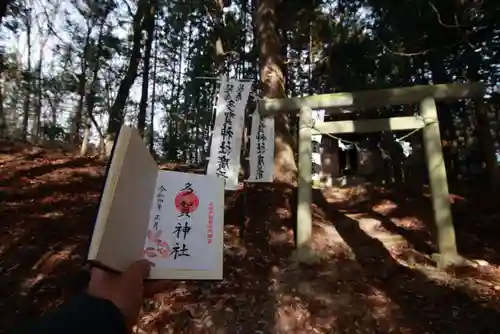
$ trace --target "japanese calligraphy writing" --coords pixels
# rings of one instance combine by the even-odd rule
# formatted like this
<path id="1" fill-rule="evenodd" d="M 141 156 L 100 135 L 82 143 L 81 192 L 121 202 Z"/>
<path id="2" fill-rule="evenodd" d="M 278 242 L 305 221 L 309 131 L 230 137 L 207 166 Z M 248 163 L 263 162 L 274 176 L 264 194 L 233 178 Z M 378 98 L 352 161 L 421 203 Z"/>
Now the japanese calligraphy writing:
<path id="1" fill-rule="evenodd" d="M 319 181 L 320 177 L 322 162 L 321 158 L 322 148 L 322 134 L 313 134 L 311 137 L 312 145 L 313 145 L 311 154 L 312 164 L 313 165 L 312 176 L 313 181 Z M 324 110 L 314 110 L 312 116 L 315 122 L 323 122 L 324 118 L 325 112 Z"/>
<path id="2" fill-rule="evenodd" d="M 188 223 L 189 222 L 185 221 L 183 226 L 179 221 L 177 224 L 173 233 L 174 234 L 175 234 L 177 239 L 179 239 L 182 233 L 182 235 L 184 240 L 185 240 L 188 233 L 190 232 L 191 228 L 188 224 Z"/>
<path id="3" fill-rule="evenodd" d="M 166 188 L 162 185 L 159 186 L 157 190 L 156 201 L 156 208 L 158 212 L 160 212 L 163 204 L 165 195 L 164 192 L 166 192 Z M 155 230 L 158 230 L 158 225 L 160 221 L 160 214 L 155 214 L 155 216 L 153 222 L 153 226 Z"/>
<path id="4" fill-rule="evenodd" d="M 153 220 L 153 228 L 156 230 L 158 230 L 158 226 L 160 222 L 160 215 L 158 214 L 156 214 Z"/>
<path id="5" fill-rule="evenodd" d="M 189 251 L 185 244 L 182 244 L 182 248 L 176 241 L 176 243 L 174 247 L 172 247 L 172 251 L 170 254 L 171 256 L 172 254 L 175 261 L 178 257 L 187 256 L 192 256 L 187 252 Z"/>
<path id="6" fill-rule="evenodd" d="M 256 109 L 252 116 L 250 144 L 250 169 L 249 182 L 273 182 L 274 151 L 274 117 L 261 117 L 257 109 Z"/>
<path id="7" fill-rule="evenodd" d="M 182 248 L 177 241 L 176 244 L 172 249 L 170 255 L 173 256 L 174 260 L 182 256 L 190 256 L 187 244 L 188 235 L 192 231 L 191 222 L 191 215 L 197 208 L 199 204 L 199 200 L 190 182 L 186 182 L 175 198 L 175 206 L 180 213 L 178 216 L 179 221 L 176 224 L 172 233 L 178 241 L 181 237 L 183 241 Z"/>
<path id="8" fill-rule="evenodd" d="M 181 193 L 182 191 L 186 191 L 188 193 L 192 193 L 195 191 L 192 188 L 192 184 L 188 182 L 186 182 L 184 188 L 181 189 Z"/>
<path id="9" fill-rule="evenodd" d="M 182 196 L 179 201 L 178 205 L 180 206 L 180 213 L 179 217 L 186 216 L 186 217 L 190 217 L 190 213 L 192 208 L 191 206 L 193 205 L 194 198 L 195 197 L 191 196 L 194 192 L 192 188 L 191 183 L 187 182 L 184 187 L 180 190 L 180 194 L 182 194 Z"/>
<path id="10" fill-rule="evenodd" d="M 242 100 L 242 95 L 244 88 L 245 87 L 243 83 L 240 83 L 237 88 L 236 93 L 236 101 L 238 101 L 238 102 Z"/>
<path id="11" fill-rule="evenodd" d="M 236 116 L 235 111 L 235 101 L 232 96 L 232 91 L 235 85 L 228 83 L 224 91 L 224 97 L 226 104 L 227 109 L 224 115 L 224 120 L 221 131 L 221 141 L 219 147 L 217 161 L 216 174 L 217 176 L 227 178 L 227 172 L 229 168 L 230 154 L 232 150 L 232 141 L 234 134 L 232 127 L 233 120 Z M 240 101 L 241 99 L 241 91 L 240 93 Z M 239 85 L 238 88 L 241 86 L 243 85 Z"/>
<path id="12" fill-rule="evenodd" d="M 153 225 L 152 223 L 153 230 L 148 230 L 147 235 L 147 240 L 146 247 L 144 251 L 146 257 L 150 258 L 154 258 L 158 256 L 163 257 L 168 257 L 169 248 L 168 243 L 160 239 L 162 232 L 159 227 L 161 220 L 161 211 L 164 201 L 167 190 L 162 184 L 156 190 L 155 200 L 154 205 L 154 209 L 157 211 L 153 213 Z"/>
<path id="13" fill-rule="evenodd" d="M 264 129 L 264 123 L 263 119 L 260 119 L 258 130 L 256 137 L 257 143 L 257 160 L 256 179 L 262 179 L 263 177 L 265 165 L 264 160 L 264 154 L 266 150 L 266 143 L 267 137 L 265 136 Z"/>
<path id="14" fill-rule="evenodd" d="M 151 186 L 148 207 L 148 223 L 142 249 L 142 256 L 154 264 L 149 277 L 156 279 L 182 277 L 189 279 L 201 279 L 215 277 L 211 273 L 216 271 L 218 276 L 223 262 L 223 243 L 222 234 L 224 203 L 224 178 L 216 177 L 214 173 L 210 175 L 203 175 L 173 171 L 158 170 L 155 181 Z M 133 232 L 140 238 L 143 233 L 139 226 Z M 233 94 L 235 93 L 237 83 L 235 83 Z M 228 172 L 228 181 L 232 175 Z M 222 121 L 223 112 L 219 120 Z"/>

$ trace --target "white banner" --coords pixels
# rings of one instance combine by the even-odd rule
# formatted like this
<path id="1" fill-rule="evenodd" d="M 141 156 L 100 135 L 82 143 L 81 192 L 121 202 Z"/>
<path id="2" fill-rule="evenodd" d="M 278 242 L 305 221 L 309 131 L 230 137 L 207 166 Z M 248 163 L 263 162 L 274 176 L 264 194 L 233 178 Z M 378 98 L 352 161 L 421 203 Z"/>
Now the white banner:
<path id="1" fill-rule="evenodd" d="M 214 175 L 225 178 L 225 190 L 236 190 L 238 186 L 238 179 L 240 167 L 240 155 L 244 125 L 244 119 L 245 109 L 251 88 L 253 82 L 241 82 L 237 80 L 229 80 L 223 77 L 218 94 L 215 114 L 215 119 L 210 152 L 210 157 L 207 169 L 207 175 Z"/>
<path id="2" fill-rule="evenodd" d="M 311 135 L 311 138 L 313 147 L 312 158 L 313 168 L 313 172 L 312 179 L 319 181 L 321 168 L 321 148 L 322 134 Z M 312 116 L 315 123 L 320 123 L 324 121 L 325 110 L 313 110 Z"/>
<path id="3" fill-rule="evenodd" d="M 250 141 L 250 158 L 249 156 L 250 169 L 249 182 L 273 182 L 274 160 L 274 142 L 275 136 L 274 117 L 261 117 L 257 110 L 252 114 L 252 123 Z"/>

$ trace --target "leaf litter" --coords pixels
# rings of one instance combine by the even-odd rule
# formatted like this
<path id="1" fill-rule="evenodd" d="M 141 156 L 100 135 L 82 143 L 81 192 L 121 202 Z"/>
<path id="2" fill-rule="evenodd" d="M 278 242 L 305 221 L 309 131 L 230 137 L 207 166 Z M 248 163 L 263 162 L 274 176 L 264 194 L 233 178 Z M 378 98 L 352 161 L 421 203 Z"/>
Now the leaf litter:
<path id="1" fill-rule="evenodd" d="M 440 271 L 435 268 L 429 253 L 436 249 L 432 237 L 432 215 L 428 198 L 424 196 L 411 198 L 394 190 L 369 187 L 343 190 L 314 191 L 314 222 L 312 248 L 318 256 L 318 262 L 300 265 L 291 260 L 293 249 L 293 208 L 296 202 L 296 189 L 283 185 L 249 186 L 226 194 L 224 280 L 216 282 L 162 282 L 162 291 L 145 300 L 139 323 L 135 329 L 137 333 L 466 333 L 496 333 L 500 327 L 500 251 L 494 236 L 498 235 L 500 212 L 495 203 L 476 196 L 459 196 L 453 204 L 460 252 L 471 260 L 469 266 Z M 105 162 L 97 157 L 80 158 L 69 152 L 50 150 L 24 145 L 8 147 L 4 142 L 0 154 L 0 222 L 0 297 L 0 333 L 41 314 L 82 291 L 89 279 L 85 258 L 104 175 Z M 189 167 L 170 164 L 164 168 L 190 171 Z"/>

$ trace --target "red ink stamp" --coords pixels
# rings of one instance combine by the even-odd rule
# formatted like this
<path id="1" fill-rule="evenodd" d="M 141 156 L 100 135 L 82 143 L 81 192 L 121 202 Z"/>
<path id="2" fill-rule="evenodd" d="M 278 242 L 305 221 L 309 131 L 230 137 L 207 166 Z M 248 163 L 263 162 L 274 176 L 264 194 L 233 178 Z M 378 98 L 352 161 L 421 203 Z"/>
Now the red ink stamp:
<path id="1" fill-rule="evenodd" d="M 162 235 L 162 230 L 154 231 L 148 229 L 147 236 L 148 242 L 153 244 L 153 246 L 147 246 L 144 251 L 144 255 L 148 258 L 154 258 L 158 256 L 165 258 L 169 257 L 170 253 L 170 248 L 167 242 L 160 239 L 161 233 Z"/>
<path id="2" fill-rule="evenodd" d="M 177 210 L 182 214 L 189 214 L 195 212 L 199 205 L 199 199 L 195 192 L 191 190 L 183 190 L 176 195 L 174 202 Z"/>

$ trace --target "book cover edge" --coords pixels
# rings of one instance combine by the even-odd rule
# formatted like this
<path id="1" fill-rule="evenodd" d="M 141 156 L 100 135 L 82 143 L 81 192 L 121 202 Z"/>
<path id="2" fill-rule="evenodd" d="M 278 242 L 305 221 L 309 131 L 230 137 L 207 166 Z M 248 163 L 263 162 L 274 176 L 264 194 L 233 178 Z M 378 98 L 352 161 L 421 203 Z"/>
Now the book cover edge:
<path id="1" fill-rule="evenodd" d="M 180 270 L 176 270 L 168 269 L 169 272 L 164 275 L 160 275 L 154 278 L 148 277 L 147 281 L 153 281 L 165 279 L 172 280 L 191 280 L 206 281 L 223 280 L 223 262 L 224 256 L 223 248 L 224 214 L 222 210 L 221 217 L 221 222 L 218 235 L 220 235 L 222 248 L 219 252 L 218 257 L 220 260 L 217 267 L 212 270 L 188 270 L 184 269 Z M 98 213 L 102 201 L 107 182 L 109 182 L 108 177 L 110 172 L 110 168 L 114 158 L 116 162 L 115 154 L 118 140 L 115 140 L 111 151 L 109 160 L 106 167 L 105 176 L 105 180 L 102 186 L 98 204 Z M 95 258 L 88 258 L 87 263 L 94 267 L 117 274 L 119 274 L 121 271 L 104 264 Z M 222 182 L 221 191 L 221 199 L 222 205 L 224 208 L 224 185 Z M 90 254 L 94 233 L 92 233 L 92 237 L 89 245 L 88 254 Z M 94 223 L 93 230 L 94 232 L 97 223 L 97 214 Z M 116 137 L 118 139 L 119 136 L 123 127 L 120 127 Z M 168 170 L 162 170 L 158 167 L 158 171 L 173 172 Z M 201 175 L 208 176 L 205 173 Z"/>
<path id="2" fill-rule="evenodd" d="M 104 181 L 101 189 L 100 194 L 99 200 L 97 206 L 97 213 L 96 213 L 92 228 L 92 234 L 88 245 L 87 254 L 87 262 L 97 267 L 114 272 L 118 272 L 118 270 L 105 265 L 99 262 L 96 258 L 98 254 L 98 249 L 104 232 L 103 230 L 97 242 L 95 238 L 96 228 L 98 223 L 97 218 L 98 218 L 104 196 L 105 191 L 107 186 L 111 180 L 109 179 L 111 171 L 110 170 L 113 162 L 116 162 L 117 157 L 115 156 L 117 152 L 116 151 L 118 144 L 118 140 L 123 133 L 122 129 L 126 126 L 122 125 L 119 129 L 115 138 L 108 162 L 106 168 L 104 176 Z M 94 256 L 91 256 L 94 249 L 96 249 Z M 121 169 L 121 163 L 118 169 Z"/>

